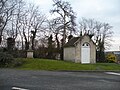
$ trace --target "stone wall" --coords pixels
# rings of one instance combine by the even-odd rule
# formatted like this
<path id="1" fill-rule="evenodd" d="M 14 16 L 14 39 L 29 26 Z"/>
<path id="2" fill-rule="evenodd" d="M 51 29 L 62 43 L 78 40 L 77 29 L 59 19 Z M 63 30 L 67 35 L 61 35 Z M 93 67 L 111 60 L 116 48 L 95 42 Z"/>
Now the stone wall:
<path id="1" fill-rule="evenodd" d="M 27 58 L 33 58 L 33 51 L 27 51 Z"/>
<path id="2" fill-rule="evenodd" d="M 64 60 L 69 61 L 75 62 L 75 47 L 66 47 L 68 48 L 64 48 Z"/>

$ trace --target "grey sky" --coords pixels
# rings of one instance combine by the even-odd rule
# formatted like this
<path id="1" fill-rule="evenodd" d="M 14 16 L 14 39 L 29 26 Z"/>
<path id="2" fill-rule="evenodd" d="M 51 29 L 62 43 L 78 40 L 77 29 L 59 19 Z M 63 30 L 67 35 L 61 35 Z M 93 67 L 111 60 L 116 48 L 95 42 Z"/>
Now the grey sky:
<path id="1" fill-rule="evenodd" d="M 112 42 L 112 45 L 111 50 L 119 50 L 120 42 L 120 0 L 65 0 L 63 1 L 68 1 L 71 5 L 74 11 L 75 13 L 76 11 L 77 16 L 77 20 L 81 19 L 82 17 L 89 18 L 93 18 L 98 21 L 103 22 L 109 23 L 112 27 L 113 26 L 114 35 L 113 38 L 114 42 Z M 53 4 L 52 0 L 27 0 L 28 2 L 37 4 L 42 9 L 40 10 L 44 12 L 42 13 L 47 13 L 48 16 L 49 10 L 53 8 L 52 5 Z"/>

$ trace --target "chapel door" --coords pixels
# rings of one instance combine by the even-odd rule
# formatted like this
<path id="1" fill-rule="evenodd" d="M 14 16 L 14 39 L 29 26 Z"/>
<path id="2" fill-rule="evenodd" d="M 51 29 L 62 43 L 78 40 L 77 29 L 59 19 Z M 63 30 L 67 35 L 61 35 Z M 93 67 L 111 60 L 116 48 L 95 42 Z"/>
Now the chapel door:
<path id="1" fill-rule="evenodd" d="M 90 47 L 89 43 L 85 43 L 82 45 L 81 52 L 81 63 L 90 63 Z"/>

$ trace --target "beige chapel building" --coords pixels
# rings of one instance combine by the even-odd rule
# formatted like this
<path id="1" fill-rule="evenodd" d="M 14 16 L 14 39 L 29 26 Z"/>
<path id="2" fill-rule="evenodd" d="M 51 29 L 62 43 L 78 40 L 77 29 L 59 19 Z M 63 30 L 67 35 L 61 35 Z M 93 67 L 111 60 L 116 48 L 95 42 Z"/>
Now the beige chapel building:
<path id="1" fill-rule="evenodd" d="M 71 61 L 77 63 L 83 63 L 81 64 L 88 63 L 96 63 L 96 46 L 92 39 L 91 39 L 89 35 L 85 34 L 85 35 L 78 37 L 72 37 L 64 46 L 64 57 L 63 55 L 64 59 L 64 60 L 69 61 Z"/>

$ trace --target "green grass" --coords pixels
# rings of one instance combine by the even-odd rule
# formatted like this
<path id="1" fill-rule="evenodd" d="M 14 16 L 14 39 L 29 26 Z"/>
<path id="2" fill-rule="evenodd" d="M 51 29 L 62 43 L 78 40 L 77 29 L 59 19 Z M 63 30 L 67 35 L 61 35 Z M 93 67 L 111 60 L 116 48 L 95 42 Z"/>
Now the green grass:
<path id="1" fill-rule="evenodd" d="M 30 70 L 77 70 L 75 71 L 80 70 L 95 70 L 99 71 L 104 70 L 116 70 L 120 71 L 120 65 L 113 63 L 104 63 L 88 64 L 82 64 L 70 62 L 62 61 L 55 60 L 41 59 L 27 59 L 23 58 L 25 59 L 17 59 L 17 62 L 22 62 L 22 64 L 16 67 L 17 69 Z"/>

